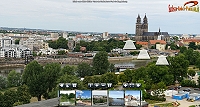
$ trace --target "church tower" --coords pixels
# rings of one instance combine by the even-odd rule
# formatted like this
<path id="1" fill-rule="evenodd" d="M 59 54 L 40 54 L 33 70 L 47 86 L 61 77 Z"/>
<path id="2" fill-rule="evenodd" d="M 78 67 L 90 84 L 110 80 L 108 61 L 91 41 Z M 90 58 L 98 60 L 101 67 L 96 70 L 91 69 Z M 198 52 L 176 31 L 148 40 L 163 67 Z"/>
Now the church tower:
<path id="1" fill-rule="evenodd" d="M 145 12 L 145 15 L 143 19 L 142 30 L 142 34 L 144 32 L 148 32 L 148 20 Z"/>
<path id="2" fill-rule="evenodd" d="M 138 14 L 136 25 L 135 37 L 136 36 L 141 36 L 142 34 L 141 25 L 142 27 L 140 15 Z"/>

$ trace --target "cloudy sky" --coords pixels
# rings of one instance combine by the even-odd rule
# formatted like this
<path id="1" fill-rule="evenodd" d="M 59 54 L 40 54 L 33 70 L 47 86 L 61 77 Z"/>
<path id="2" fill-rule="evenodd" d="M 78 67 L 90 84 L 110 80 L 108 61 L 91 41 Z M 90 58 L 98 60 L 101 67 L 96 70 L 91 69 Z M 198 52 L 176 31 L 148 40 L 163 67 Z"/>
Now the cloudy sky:
<path id="1" fill-rule="evenodd" d="M 161 31 L 166 31 L 170 33 L 170 34 L 179 33 L 183 34 L 187 33 L 192 34 L 200 34 L 200 30 L 199 28 L 200 22 L 199 20 L 200 16 L 199 12 L 180 11 L 171 13 L 168 12 L 168 5 L 170 4 L 176 6 L 182 6 L 188 0 L 125 0 L 129 3 L 73 3 L 73 0 L 0 0 L 0 27 L 10 27 L 33 28 L 46 29 L 57 30 L 76 31 L 99 32 L 120 33 L 128 33 L 132 34 L 135 33 L 135 26 L 136 20 L 138 13 L 143 18 L 146 12 L 148 18 L 149 26 L 149 31 L 158 31 L 159 27 L 161 28 Z"/>

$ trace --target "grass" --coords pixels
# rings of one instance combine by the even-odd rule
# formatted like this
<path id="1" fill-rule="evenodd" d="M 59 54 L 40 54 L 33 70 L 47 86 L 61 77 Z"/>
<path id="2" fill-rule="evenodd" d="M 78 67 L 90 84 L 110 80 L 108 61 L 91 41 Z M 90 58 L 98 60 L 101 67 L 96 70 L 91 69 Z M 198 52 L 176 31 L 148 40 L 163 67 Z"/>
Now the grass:
<path id="1" fill-rule="evenodd" d="M 156 106 L 161 107 L 175 107 L 171 104 L 173 103 L 166 103 L 164 104 L 157 104 L 150 106 L 152 107 Z"/>
<path id="2" fill-rule="evenodd" d="M 146 102 L 150 103 L 149 104 L 162 103 L 162 101 L 158 101 L 152 100 L 147 99 Z"/>

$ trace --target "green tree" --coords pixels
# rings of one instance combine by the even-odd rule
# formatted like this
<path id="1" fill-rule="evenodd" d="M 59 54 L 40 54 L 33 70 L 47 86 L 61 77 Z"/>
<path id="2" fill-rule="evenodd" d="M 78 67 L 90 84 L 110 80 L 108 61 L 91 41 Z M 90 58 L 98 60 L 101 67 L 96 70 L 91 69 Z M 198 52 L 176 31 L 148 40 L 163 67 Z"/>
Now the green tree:
<path id="1" fill-rule="evenodd" d="M 187 77 L 187 72 L 189 65 L 189 61 L 187 60 L 186 59 L 184 55 L 183 54 L 179 54 L 178 56 L 173 57 L 169 57 L 169 60 L 168 60 L 170 64 L 169 67 L 169 71 L 172 75 L 173 73 L 174 79 L 174 81 L 178 79 L 179 83 L 181 81 L 183 77 Z M 180 77 L 182 78 L 179 78 Z"/>
<path id="2" fill-rule="evenodd" d="M 3 102 L 5 102 L 3 104 L 5 105 L 2 107 L 13 107 L 13 105 L 16 101 L 17 103 L 17 95 L 16 91 L 10 90 L 6 90 L 4 94 L 4 98 L 3 96 L 4 100 Z"/>
<path id="3" fill-rule="evenodd" d="M 16 39 L 15 42 L 15 44 L 19 44 L 20 39 Z"/>
<path id="4" fill-rule="evenodd" d="M 175 50 L 178 49 L 178 46 L 174 44 L 176 43 L 172 42 L 170 45 L 171 50 Z"/>
<path id="5" fill-rule="evenodd" d="M 8 75 L 7 77 L 8 83 L 8 87 L 15 87 L 21 85 L 22 80 L 21 79 L 21 74 L 16 72 L 17 71 L 12 70 Z"/>
<path id="6" fill-rule="evenodd" d="M 93 67 L 95 71 L 95 74 L 99 74 L 99 75 L 103 74 L 107 72 L 109 67 L 108 55 L 107 52 L 103 51 L 101 51 L 97 53 L 93 59 Z"/>
<path id="7" fill-rule="evenodd" d="M 45 86 L 47 86 L 47 88 L 46 93 L 44 97 L 47 99 L 51 98 L 50 97 L 49 98 L 48 93 L 53 91 L 53 88 L 55 88 L 57 84 L 58 83 L 56 83 L 60 76 L 61 75 L 59 75 L 61 71 L 61 67 L 59 63 L 49 63 L 44 66 L 45 77 L 43 77 L 45 81 Z"/>
<path id="8" fill-rule="evenodd" d="M 7 78 L 4 77 L 0 75 L 0 90 L 6 88 L 7 86 Z"/>
<path id="9" fill-rule="evenodd" d="M 78 77 L 82 77 L 89 76 L 93 75 L 92 68 L 89 64 L 85 63 L 82 63 L 78 64 L 77 68 L 77 72 L 76 73 Z"/>
<path id="10" fill-rule="evenodd" d="M 17 93 L 18 98 L 17 98 L 18 99 L 18 102 L 22 102 L 20 104 L 27 104 L 30 103 L 31 96 L 28 90 L 28 87 L 26 85 L 22 85 L 17 88 L 17 92 L 16 93 Z M 19 105 L 19 104 L 18 105 Z"/>
<path id="11" fill-rule="evenodd" d="M 67 74 L 70 75 L 75 75 L 76 69 L 76 67 L 67 65 L 65 66 L 61 69 L 61 75 Z"/>
<path id="12" fill-rule="evenodd" d="M 195 50 L 197 49 L 197 47 L 195 43 L 196 42 L 190 42 L 188 46 L 190 47 L 188 48 L 191 48 Z"/>
<path id="13" fill-rule="evenodd" d="M 116 71 L 115 70 L 115 65 L 111 63 L 110 63 L 109 67 L 109 71 L 112 72 Z"/>
<path id="14" fill-rule="evenodd" d="M 195 76 L 196 72 L 193 70 L 188 70 L 188 75 L 193 76 L 191 77 Z"/>
<path id="15" fill-rule="evenodd" d="M 122 82 L 126 82 L 127 81 L 126 76 L 125 74 L 119 74 L 118 77 L 118 81 L 124 83 Z"/>
<path id="16" fill-rule="evenodd" d="M 58 51 L 58 55 L 65 55 L 67 53 L 63 50 L 59 50 L 61 51 Z"/>
<path id="17" fill-rule="evenodd" d="M 152 85 L 153 95 L 159 97 L 163 97 L 164 92 L 166 89 L 167 88 L 165 83 L 164 82 L 160 82 L 156 84 L 154 84 Z"/>
<path id="18" fill-rule="evenodd" d="M 117 77 L 118 76 L 113 73 L 107 72 L 109 73 L 106 73 L 101 76 L 103 84 L 104 83 L 113 83 L 111 84 L 116 85 L 118 82 Z"/>
<path id="19" fill-rule="evenodd" d="M 196 61 L 195 65 L 199 68 L 200 68 L 200 57 L 196 59 Z"/>
<path id="20" fill-rule="evenodd" d="M 29 63 L 26 67 L 23 73 L 22 77 L 23 83 L 27 85 L 30 93 L 33 97 L 37 97 L 38 101 L 41 101 L 41 96 L 46 92 L 47 88 L 46 80 L 45 79 L 46 73 L 44 71 L 42 66 L 36 61 L 33 61 Z"/>
<path id="21" fill-rule="evenodd" d="M 180 52 L 183 53 L 187 50 L 187 47 L 183 46 L 181 47 L 180 48 Z"/>
<path id="22" fill-rule="evenodd" d="M 124 73 L 126 76 L 127 82 L 132 82 L 133 80 L 134 71 L 129 69 L 126 69 L 124 72 Z"/>
<path id="23" fill-rule="evenodd" d="M 4 94 L 3 96 L 2 92 L 0 92 L 0 107 L 5 107 L 4 104 Z"/>

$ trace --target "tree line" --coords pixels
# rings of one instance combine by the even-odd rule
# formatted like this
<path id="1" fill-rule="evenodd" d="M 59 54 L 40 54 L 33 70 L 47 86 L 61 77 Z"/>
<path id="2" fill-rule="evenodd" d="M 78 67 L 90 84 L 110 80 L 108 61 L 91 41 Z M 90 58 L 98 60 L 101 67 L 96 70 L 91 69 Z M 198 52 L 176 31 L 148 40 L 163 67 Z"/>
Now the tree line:
<path id="1" fill-rule="evenodd" d="M 125 44 L 126 43 L 121 40 L 117 40 L 112 38 L 108 40 L 103 40 L 87 42 L 82 40 L 76 43 L 75 49 L 72 51 L 76 52 L 80 52 L 80 50 L 81 52 L 80 47 L 86 47 L 86 51 L 83 52 L 91 51 L 89 52 L 94 51 L 102 51 L 111 52 L 111 50 L 117 48 L 121 48 L 121 50 L 124 46 Z M 53 48 L 54 49 L 62 48 L 65 49 L 69 49 L 67 45 L 68 44 L 68 40 L 64 39 L 66 38 L 60 37 L 59 38 L 59 39 L 55 41 L 49 40 L 51 41 L 46 41 L 49 43 L 49 47 Z M 141 45 L 137 45 L 136 43 L 136 48 L 139 49 L 141 48 Z"/>

